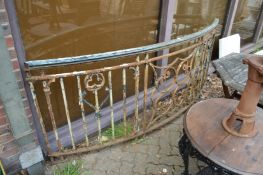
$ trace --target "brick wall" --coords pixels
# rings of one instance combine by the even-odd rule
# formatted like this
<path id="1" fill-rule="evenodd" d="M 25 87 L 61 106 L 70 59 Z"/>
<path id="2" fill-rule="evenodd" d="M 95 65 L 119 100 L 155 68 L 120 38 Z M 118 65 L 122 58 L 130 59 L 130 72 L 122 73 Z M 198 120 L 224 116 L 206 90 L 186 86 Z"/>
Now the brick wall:
<path id="1" fill-rule="evenodd" d="M 14 137 L 12 136 L 12 132 L 10 128 L 10 125 L 8 121 L 8 117 L 6 115 L 4 107 L 0 98 L 0 158 L 3 162 L 4 166 L 8 173 L 12 174 L 16 172 L 21 169 L 21 167 L 18 159 L 20 152 L 21 148 L 19 148 L 15 141 Z M 13 38 L 11 34 L 11 31 L 8 20 L 8 17 L 4 3 L 4 0 L 0 0 L 0 24 L 1 26 L 4 30 L 4 35 L 8 49 L 11 61 L 13 67 L 13 71 L 15 74 L 20 92 L 23 100 L 24 107 L 32 129 L 34 130 L 33 124 L 32 115 L 29 105 L 25 89 L 17 56 L 16 51 L 14 47 L 14 43 Z"/>
<path id="2" fill-rule="evenodd" d="M 20 153 L 19 148 L 15 142 L 14 138 L 12 134 L 8 120 L 8 119 L 5 112 L 4 107 L 1 101 L 0 102 L 0 147 L 0 158 L 2 161 L 5 168 L 8 173 L 14 173 L 18 171 L 21 168 L 18 160 L 19 156 Z"/>

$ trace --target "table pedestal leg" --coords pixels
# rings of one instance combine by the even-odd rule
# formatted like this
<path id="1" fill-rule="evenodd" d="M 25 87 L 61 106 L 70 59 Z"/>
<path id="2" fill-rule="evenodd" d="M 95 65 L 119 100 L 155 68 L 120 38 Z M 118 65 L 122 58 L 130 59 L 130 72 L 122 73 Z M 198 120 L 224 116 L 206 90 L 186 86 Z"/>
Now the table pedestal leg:
<path id="1" fill-rule="evenodd" d="M 184 134 L 180 140 L 179 143 L 179 151 L 183 159 L 184 164 L 185 168 L 184 173 L 183 171 L 182 175 L 189 175 L 189 159 L 191 148 L 191 144 L 190 144 L 188 139 L 185 134 Z"/>
<path id="2" fill-rule="evenodd" d="M 190 141 L 187 137 L 185 133 L 184 134 L 180 140 L 179 143 L 179 151 L 182 157 L 184 163 L 185 169 L 182 175 L 190 175 L 189 172 L 189 157 L 193 157 L 207 164 L 208 166 L 200 171 L 195 175 L 240 175 L 235 173 L 234 173 L 216 164 L 205 157 L 195 149 L 192 145 Z"/>

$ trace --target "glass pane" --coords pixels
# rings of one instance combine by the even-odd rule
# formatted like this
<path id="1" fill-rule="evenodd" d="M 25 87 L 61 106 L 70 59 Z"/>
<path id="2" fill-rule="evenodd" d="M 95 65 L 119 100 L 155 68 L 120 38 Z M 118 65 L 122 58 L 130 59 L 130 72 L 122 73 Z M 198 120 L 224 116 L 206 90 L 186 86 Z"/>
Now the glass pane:
<path id="1" fill-rule="evenodd" d="M 241 37 L 241 44 L 242 46 L 252 41 L 253 37 L 254 29 L 255 31 L 256 24 L 260 10 L 262 2 L 262 0 L 243 0 L 239 1 L 238 7 L 235 18 L 232 31 L 232 34 L 239 34 Z"/>
<path id="2" fill-rule="evenodd" d="M 173 38 L 184 35 L 192 33 L 199 30 L 204 27 L 211 23 L 216 18 L 220 19 L 220 24 L 224 23 L 223 22 L 227 6 L 228 0 L 178 0 L 178 3 L 176 4 L 175 11 L 173 35 Z M 219 29 L 220 32 L 222 28 L 222 24 Z"/>
<path id="3" fill-rule="evenodd" d="M 73 56 L 97 53 L 135 47 L 156 43 L 157 39 L 157 32 L 160 9 L 160 0 L 15 0 L 16 4 L 16 10 L 26 54 L 26 60 L 32 60 Z M 136 60 L 128 56 L 127 58 L 95 62 L 88 64 L 84 64 L 60 67 L 44 70 L 46 74 L 83 70 L 87 70 L 118 65 Z M 79 119 L 81 115 L 78 103 L 78 91 L 76 82 L 76 78 L 68 78 L 65 82 L 66 91 L 71 119 L 74 120 Z M 63 102 L 59 82 L 55 81 L 52 85 L 52 92 L 51 96 L 54 113 L 58 125 L 61 126 L 67 123 L 65 115 Z M 114 87 L 113 88 L 113 94 L 119 94 L 114 97 L 114 102 L 122 100 L 122 93 L 117 93 L 122 91 L 122 72 L 119 70 L 112 73 Z M 36 84 L 36 94 L 38 94 L 38 99 L 42 113 L 48 114 L 48 110 L 43 90 L 42 84 Z M 51 129 L 50 117 L 43 116 L 47 129 Z M 134 95 L 133 88 L 127 88 L 127 97 Z M 133 80 L 133 73 L 127 73 L 127 80 Z M 134 87 L 134 81 L 128 81 L 126 87 Z M 104 100 L 105 94 L 100 93 L 99 100 Z M 88 96 L 86 100 L 91 101 L 95 99 L 91 96 Z M 149 83 L 153 78 L 149 75 Z M 86 111 L 91 111 L 90 108 Z M 82 76 L 82 82 L 84 81 Z"/>
<path id="4" fill-rule="evenodd" d="M 71 56 L 96 53 L 134 47 L 155 43 L 156 41 L 159 12 L 160 0 L 16 0 L 16 9 L 22 36 L 26 53 L 26 59 L 30 60 Z M 67 50 L 63 49 L 67 46 Z"/>

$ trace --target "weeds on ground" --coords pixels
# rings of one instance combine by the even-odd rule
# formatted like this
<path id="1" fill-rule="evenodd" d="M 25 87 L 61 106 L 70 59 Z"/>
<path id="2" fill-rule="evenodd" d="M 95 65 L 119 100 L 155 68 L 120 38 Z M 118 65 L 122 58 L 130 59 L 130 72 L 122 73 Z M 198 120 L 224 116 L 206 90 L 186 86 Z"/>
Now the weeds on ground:
<path id="1" fill-rule="evenodd" d="M 73 161 L 66 164 L 65 166 L 61 167 L 57 167 L 53 174 L 54 175 L 92 175 L 89 172 L 85 171 L 83 171 L 82 163 L 81 161 L 77 161 L 73 160 Z"/>
<path id="2" fill-rule="evenodd" d="M 134 144 L 147 143 L 147 141 L 145 137 L 146 136 L 142 136 L 144 137 L 136 138 L 130 143 Z"/>
<path id="3" fill-rule="evenodd" d="M 118 123 L 120 124 L 115 125 L 114 129 L 115 133 L 115 138 L 119 138 L 125 136 L 125 127 L 123 123 Z M 102 132 L 102 136 L 109 138 L 112 138 L 112 128 L 110 128 L 112 127 L 108 128 Z M 132 133 L 133 129 L 131 124 L 129 123 L 127 123 L 127 135 L 130 135 Z"/>

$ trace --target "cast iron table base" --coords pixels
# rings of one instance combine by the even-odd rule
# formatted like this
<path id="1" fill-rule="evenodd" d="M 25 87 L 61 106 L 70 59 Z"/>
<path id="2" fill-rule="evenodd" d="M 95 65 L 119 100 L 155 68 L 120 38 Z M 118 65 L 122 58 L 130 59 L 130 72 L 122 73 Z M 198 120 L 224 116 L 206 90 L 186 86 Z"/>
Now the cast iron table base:
<path id="1" fill-rule="evenodd" d="M 239 175 L 224 168 L 218 165 L 207 158 L 201 154 L 198 150 L 193 147 L 190 141 L 187 137 L 187 136 L 184 131 L 184 135 L 181 138 L 179 142 L 179 151 L 182 157 L 184 163 L 185 169 L 182 175 L 190 175 L 189 172 L 189 157 L 196 158 L 196 159 L 205 163 L 209 166 L 207 167 L 206 167 L 197 173 L 196 175 Z"/>

